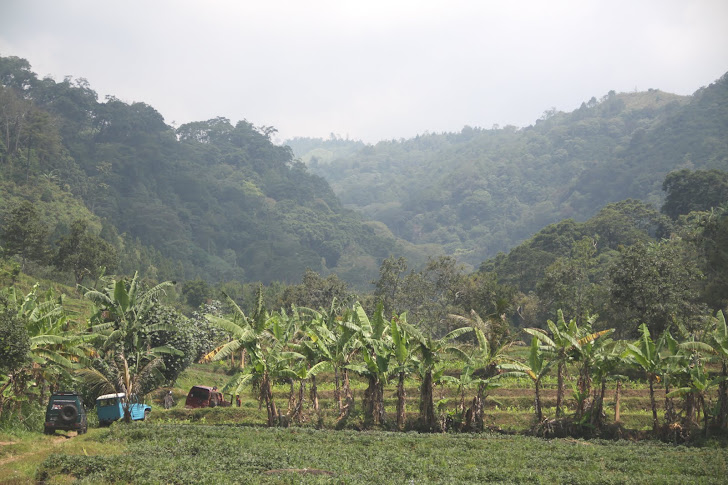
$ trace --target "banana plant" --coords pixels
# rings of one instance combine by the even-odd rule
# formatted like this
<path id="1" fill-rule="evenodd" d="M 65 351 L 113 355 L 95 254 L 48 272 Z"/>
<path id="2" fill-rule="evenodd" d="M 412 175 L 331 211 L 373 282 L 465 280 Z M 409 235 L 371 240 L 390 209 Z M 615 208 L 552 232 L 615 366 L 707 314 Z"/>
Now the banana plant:
<path id="1" fill-rule="evenodd" d="M 380 301 L 371 319 L 367 316 L 365 311 L 359 303 L 354 304 L 353 318 L 355 322 L 361 330 L 358 336 L 360 342 L 359 355 L 364 363 L 358 364 L 349 364 L 347 368 L 366 378 L 369 386 L 365 390 L 363 402 L 365 422 L 377 425 L 383 424 L 385 419 L 383 394 L 385 385 L 390 374 L 390 363 L 393 357 L 392 337 L 388 334 L 389 326 L 383 315 L 383 306 Z"/>
<path id="2" fill-rule="evenodd" d="M 590 317 L 587 321 L 588 326 L 580 329 L 575 319 L 571 319 L 568 323 L 564 320 L 563 312 L 559 309 L 557 313 L 557 323 L 547 320 L 547 325 L 550 331 L 550 336 L 545 330 L 537 328 L 525 328 L 525 332 L 539 339 L 544 348 L 544 351 L 550 355 L 557 366 L 557 391 L 556 414 L 558 419 L 563 416 L 564 376 L 566 365 L 573 360 L 583 345 L 605 334 L 609 331 L 595 332 L 590 332 L 590 327 L 596 317 Z"/>
<path id="3" fill-rule="evenodd" d="M 630 359 L 637 366 L 643 370 L 648 381 L 649 385 L 649 389 L 650 401 L 653 419 L 653 431 L 657 430 L 659 424 L 654 389 L 654 384 L 660 381 L 660 375 L 662 370 L 661 361 L 658 347 L 651 337 L 648 327 L 643 322 L 638 329 L 642 336 L 635 343 L 628 343 L 623 356 Z"/>
<path id="4" fill-rule="evenodd" d="M 183 355 L 178 350 L 166 345 L 152 347 L 152 333 L 156 331 L 176 332 L 176 327 L 166 324 L 147 325 L 145 317 L 158 302 L 158 297 L 174 283 L 163 282 L 146 291 L 142 286 L 137 272 L 130 281 L 107 278 L 103 280 L 108 284 L 101 290 L 93 290 L 85 289 L 84 297 L 94 303 L 96 311 L 91 320 L 91 328 L 98 336 L 96 340 L 100 359 L 96 363 L 78 371 L 78 374 L 99 392 L 124 392 L 126 396 L 126 403 L 124 411 L 124 420 L 130 422 L 131 418 L 128 407 L 132 401 L 132 394 L 142 397 L 164 379 L 161 371 L 164 367 L 163 355 Z"/>
<path id="5" fill-rule="evenodd" d="M 503 365 L 504 369 L 514 372 L 520 372 L 528 376 L 534 384 L 534 403 L 535 415 L 537 423 L 541 423 L 544 419 L 540 392 L 541 380 L 550 370 L 554 361 L 550 361 L 546 360 L 538 338 L 534 336 L 531 340 L 530 350 L 527 363 L 508 363 Z"/>
<path id="6" fill-rule="evenodd" d="M 711 377 L 702 363 L 700 363 L 689 368 L 689 379 L 687 385 L 674 390 L 667 395 L 670 397 L 693 395 L 700 410 L 702 410 L 704 423 L 704 433 L 707 435 L 709 427 L 709 413 L 706 404 L 706 397 L 711 390 L 723 383 L 727 379 L 723 376 Z"/>
<path id="7" fill-rule="evenodd" d="M 714 327 L 711 332 L 707 333 L 703 342 L 686 342 L 680 345 L 681 349 L 693 351 L 702 351 L 712 356 L 720 363 L 721 369 L 720 375 L 722 379 L 719 383 L 718 392 L 718 413 L 716 417 L 717 426 L 722 429 L 728 428 L 728 327 L 724 313 L 720 309 L 717 313 L 714 319 Z"/>
<path id="8" fill-rule="evenodd" d="M 402 313 L 399 318 L 393 317 L 391 321 L 390 333 L 392 337 L 393 345 L 393 353 L 395 365 L 392 372 L 398 376 L 397 389 L 397 428 L 401 430 L 404 429 L 406 418 L 406 395 L 405 380 L 408 375 L 415 371 L 418 361 L 413 353 L 414 349 L 409 336 L 399 323 L 406 324 L 406 313 Z"/>
<path id="9" fill-rule="evenodd" d="M 8 288 L 4 293 L 9 308 L 13 308 L 19 320 L 23 322 L 29 337 L 29 365 L 14 374 L 13 380 L 24 373 L 34 381 L 39 391 L 39 402 L 45 403 L 45 391 L 49 384 L 72 381 L 72 371 L 80 367 L 83 359 L 93 353 L 91 342 L 96 335 L 88 333 L 80 333 L 69 328 L 71 324 L 70 316 L 63 304 L 63 296 L 57 297 L 51 289 L 41 294 L 37 283 L 27 295 L 19 295 L 15 287 Z M 12 384 L 10 378 L 7 385 Z"/>
<path id="10" fill-rule="evenodd" d="M 273 383 L 276 379 L 295 379 L 299 377 L 293 370 L 294 362 L 306 358 L 301 354 L 287 349 L 288 340 L 293 330 L 291 326 L 283 324 L 281 315 L 268 313 L 263 303 L 262 291 L 259 287 L 256 299 L 256 307 L 252 316 L 248 317 L 228 295 L 227 299 L 234 311 L 233 319 L 226 319 L 206 314 L 207 320 L 232 334 L 232 340 L 212 351 L 203 357 L 203 361 L 216 361 L 224 359 L 241 348 L 245 348 L 251 364 L 240 370 L 223 388 L 224 393 L 240 394 L 246 385 L 255 382 L 261 399 L 266 405 L 268 427 L 282 425 L 282 417 L 278 410 L 272 393 Z"/>
<path id="11" fill-rule="evenodd" d="M 421 380 L 420 391 L 420 424 L 423 429 L 432 431 L 439 430 L 439 423 L 436 416 L 433 395 L 434 377 L 441 359 L 447 353 L 458 355 L 462 358 L 467 358 L 466 354 L 457 346 L 452 343 L 455 339 L 472 331 L 473 327 L 463 327 L 456 329 L 439 339 L 426 336 L 417 328 L 409 324 L 402 324 L 403 328 L 414 339 L 419 357 L 418 375 Z"/>

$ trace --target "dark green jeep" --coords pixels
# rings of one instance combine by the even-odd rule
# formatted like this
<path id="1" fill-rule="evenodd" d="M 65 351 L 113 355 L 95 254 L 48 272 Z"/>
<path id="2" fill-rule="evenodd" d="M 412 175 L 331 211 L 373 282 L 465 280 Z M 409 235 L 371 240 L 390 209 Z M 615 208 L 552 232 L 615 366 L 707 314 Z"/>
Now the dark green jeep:
<path id="1" fill-rule="evenodd" d="M 82 399 L 77 392 L 69 391 L 54 393 L 50 398 L 46 411 L 44 430 L 44 434 L 52 434 L 57 430 L 74 430 L 81 434 L 86 433 L 87 429 L 87 418 Z"/>

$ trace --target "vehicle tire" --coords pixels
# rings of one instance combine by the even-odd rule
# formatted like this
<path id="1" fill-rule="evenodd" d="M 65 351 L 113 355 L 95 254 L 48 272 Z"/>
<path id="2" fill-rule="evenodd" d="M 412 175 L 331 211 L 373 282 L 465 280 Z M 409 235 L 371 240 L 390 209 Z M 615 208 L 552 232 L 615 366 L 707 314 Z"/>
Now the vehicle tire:
<path id="1" fill-rule="evenodd" d="M 143 420 L 145 421 L 149 418 L 151 410 L 147 409 L 144 411 L 144 415 Z"/>
<path id="2" fill-rule="evenodd" d="M 70 423 L 75 422 L 78 416 L 78 411 L 76 407 L 72 405 L 65 405 L 60 411 L 59 416 L 60 420 L 66 423 Z"/>
<path id="3" fill-rule="evenodd" d="M 44 434 L 48 435 L 52 435 L 55 434 L 55 429 L 51 428 L 48 428 L 44 427 Z"/>
<path id="4" fill-rule="evenodd" d="M 217 401 L 213 400 L 210 403 L 210 407 L 213 408 L 217 406 L 218 405 Z"/>

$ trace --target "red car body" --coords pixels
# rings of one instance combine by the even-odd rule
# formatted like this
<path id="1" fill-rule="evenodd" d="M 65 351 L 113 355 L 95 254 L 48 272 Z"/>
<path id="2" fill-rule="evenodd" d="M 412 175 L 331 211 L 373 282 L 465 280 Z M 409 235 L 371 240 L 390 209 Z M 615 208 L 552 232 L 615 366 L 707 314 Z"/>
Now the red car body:
<path id="1" fill-rule="evenodd" d="M 226 401 L 222 393 L 217 390 L 217 388 L 205 386 L 193 386 L 188 393 L 185 403 L 185 408 L 203 408 L 201 407 L 231 406 L 231 403 Z"/>

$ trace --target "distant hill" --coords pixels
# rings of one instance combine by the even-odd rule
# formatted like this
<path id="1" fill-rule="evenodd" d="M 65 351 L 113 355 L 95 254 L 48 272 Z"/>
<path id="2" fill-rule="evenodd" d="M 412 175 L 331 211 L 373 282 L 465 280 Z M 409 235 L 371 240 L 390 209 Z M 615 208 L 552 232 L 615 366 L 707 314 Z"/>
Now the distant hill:
<path id="1" fill-rule="evenodd" d="M 121 255 L 121 270 L 135 270 L 162 279 L 189 279 L 298 282 L 307 268 L 323 274 L 335 272 L 354 285 L 365 286 L 377 275 L 380 261 L 393 253 L 404 251 L 382 224 L 366 222 L 358 213 L 345 209 L 324 179 L 311 173 L 303 163 L 295 161 L 290 148 L 273 144 L 270 139 L 275 129 L 241 121 L 234 125 L 224 118 L 188 123 L 174 130 L 154 108 L 142 102 L 128 104 L 110 96 L 102 103 L 86 80 L 67 78 L 60 82 L 37 77 L 26 60 L 15 57 L 0 57 L 0 182 L 2 186 L 0 217 L 19 200 L 31 200 L 40 211 L 56 237 L 68 230 L 71 221 L 77 218 L 92 220 L 92 228 L 115 246 Z M 67 215 L 70 202 L 74 214 Z"/>
<path id="2" fill-rule="evenodd" d="M 422 135 L 408 140 L 386 141 L 371 145 L 339 139 L 322 140 L 298 139 L 289 142 L 295 154 L 307 163 L 311 171 L 325 178 L 345 206 L 385 224 L 394 235 L 416 244 L 430 244 L 474 266 L 498 253 L 509 249 L 547 225 L 568 218 L 585 221 L 606 204 L 634 197 L 659 207 L 663 197 L 661 186 L 666 174 L 677 169 L 728 168 L 728 75 L 723 78 L 687 97 L 655 90 L 618 94 L 612 91 L 600 99 L 593 98 L 571 113 L 550 111 L 529 127 L 462 128 L 461 132 Z"/>

